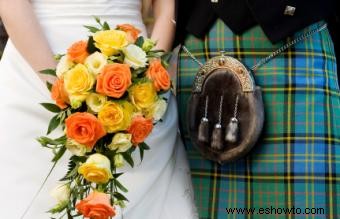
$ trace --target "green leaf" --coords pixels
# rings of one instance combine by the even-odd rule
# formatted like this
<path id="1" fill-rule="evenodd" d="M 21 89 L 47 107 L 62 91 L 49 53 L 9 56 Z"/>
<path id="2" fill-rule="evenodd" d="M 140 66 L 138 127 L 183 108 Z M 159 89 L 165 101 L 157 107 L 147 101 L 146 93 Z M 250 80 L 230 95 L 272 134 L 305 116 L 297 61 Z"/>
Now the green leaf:
<path id="1" fill-rule="evenodd" d="M 57 62 L 58 61 L 66 54 L 56 54 L 55 56 L 54 54 L 54 58 Z"/>
<path id="2" fill-rule="evenodd" d="M 117 179 L 117 178 L 123 174 L 124 173 L 115 173 L 117 174 L 113 174 L 113 178 Z"/>
<path id="3" fill-rule="evenodd" d="M 54 139 L 52 139 L 44 136 L 39 138 L 38 139 L 40 143 L 40 140 L 44 142 L 45 144 L 54 145 L 58 145 L 65 144 L 66 140 L 66 136 L 64 135 L 58 138 Z"/>
<path id="4" fill-rule="evenodd" d="M 161 60 L 161 63 L 166 70 L 169 66 L 169 63 L 163 60 Z"/>
<path id="5" fill-rule="evenodd" d="M 60 125 L 60 119 L 59 121 L 58 115 L 55 115 L 50 121 L 47 132 L 47 136 L 49 134 L 54 130 Z"/>
<path id="6" fill-rule="evenodd" d="M 145 150 L 150 150 L 150 147 L 144 142 L 143 142 L 139 144 L 139 147 Z"/>
<path id="7" fill-rule="evenodd" d="M 163 55 L 164 51 L 165 50 L 159 49 L 157 50 L 151 50 L 147 53 L 162 53 Z"/>
<path id="8" fill-rule="evenodd" d="M 94 43 L 95 43 L 93 38 L 91 35 L 88 40 L 87 50 L 90 54 L 95 52 L 99 50 L 96 48 Z"/>
<path id="9" fill-rule="evenodd" d="M 146 72 L 147 68 L 143 67 L 144 68 L 139 68 L 135 70 L 133 70 L 132 74 L 134 74 L 138 75 L 143 73 Z"/>
<path id="10" fill-rule="evenodd" d="M 67 117 L 69 117 L 72 113 L 72 112 L 70 108 L 67 108 L 66 113 Z"/>
<path id="11" fill-rule="evenodd" d="M 40 73 L 43 74 L 55 76 L 58 76 L 56 74 L 56 70 L 54 69 L 44 69 L 46 70 L 41 70 Z"/>
<path id="12" fill-rule="evenodd" d="M 110 30 L 110 26 L 109 25 L 106 21 L 104 22 L 102 28 L 103 26 L 103 30 Z"/>
<path id="13" fill-rule="evenodd" d="M 118 180 L 114 179 L 115 183 L 115 184 L 120 190 L 124 192 L 128 192 L 128 189 L 121 184 Z"/>
<path id="14" fill-rule="evenodd" d="M 131 167 L 134 167 L 134 162 L 132 158 L 130 153 L 120 153 L 124 156 L 123 157 Z"/>
<path id="15" fill-rule="evenodd" d="M 113 194 L 114 196 L 115 197 L 119 200 L 128 201 L 128 200 L 125 196 L 118 192 L 116 192 Z"/>
<path id="16" fill-rule="evenodd" d="M 71 160 L 70 160 L 68 164 L 68 170 L 65 176 L 61 179 L 59 180 L 61 181 L 65 181 L 69 180 L 77 175 L 78 171 L 78 167 L 79 167 L 76 163 Z"/>
<path id="17" fill-rule="evenodd" d="M 63 111 L 58 114 L 58 118 L 60 122 L 60 124 L 62 124 L 66 118 L 66 111 Z"/>
<path id="18" fill-rule="evenodd" d="M 54 162 L 56 162 L 62 157 L 66 150 L 66 149 L 65 145 L 64 147 L 60 148 L 57 152 L 52 160 Z"/>
<path id="19" fill-rule="evenodd" d="M 130 154 L 130 157 L 131 155 L 136 149 L 136 147 L 130 147 L 127 152 Z"/>
<path id="20" fill-rule="evenodd" d="M 138 47 L 142 48 L 142 47 L 144 43 L 144 41 L 145 41 L 143 36 L 139 36 L 136 40 L 135 45 L 139 46 Z"/>
<path id="21" fill-rule="evenodd" d="M 62 110 L 56 105 L 51 103 L 41 103 L 42 106 L 49 111 L 54 113 L 58 113 Z"/>
<path id="22" fill-rule="evenodd" d="M 144 155 L 144 149 L 140 147 L 139 146 L 140 156 L 141 161 L 143 161 Z"/>
<path id="23" fill-rule="evenodd" d="M 123 63 L 125 58 L 125 56 L 123 52 L 119 52 L 119 53 L 113 56 L 111 56 L 110 55 L 109 60 L 111 60 L 115 62 Z"/>
<path id="24" fill-rule="evenodd" d="M 96 16 L 93 16 L 96 22 L 101 25 L 100 18 Z"/>
<path id="25" fill-rule="evenodd" d="M 48 213 L 54 214 L 59 213 L 65 210 L 68 204 L 68 202 L 63 202 L 56 205 L 56 206 L 48 211 Z"/>
<path id="26" fill-rule="evenodd" d="M 51 145 L 56 145 L 54 146 L 60 145 L 64 145 L 66 141 L 66 136 L 62 136 L 56 139 L 52 139 L 44 136 L 43 137 L 39 137 L 37 140 L 40 144 L 44 146 Z"/>
<path id="27" fill-rule="evenodd" d="M 47 81 L 46 80 L 46 85 L 49 91 L 51 92 L 52 88 L 53 85 Z"/>
<path id="28" fill-rule="evenodd" d="M 96 27 L 84 25 L 84 27 L 88 29 L 91 33 L 95 33 L 99 31 L 101 31 Z"/>
<path id="29" fill-rule="evenodd" d="M 75 155 L 70 158 L 73 162 L 77 163 L 78 162 L 84 163 L 85 161 L 86 163 L 87 158 L 84 156 L 75 156 Z"/>
<path id="30" fill-rule="evenodd" d="M 172 53 L 170 52 L 166 53 L 164 53 L 161 57 L 161 59 L 165 61 L 165 62 L 169 62 L 172 56 Z"/>

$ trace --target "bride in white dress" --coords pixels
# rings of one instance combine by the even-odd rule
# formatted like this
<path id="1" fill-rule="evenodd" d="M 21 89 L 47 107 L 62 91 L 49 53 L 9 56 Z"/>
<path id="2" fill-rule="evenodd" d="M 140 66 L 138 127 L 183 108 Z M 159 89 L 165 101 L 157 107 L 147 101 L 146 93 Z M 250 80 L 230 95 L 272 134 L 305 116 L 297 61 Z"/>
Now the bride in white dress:
<path id="1" fill-rule="evenodd" d="M 63 53 L 73 42 L 87 38 L 88 33 L 82 25 L 91 25 L 95 23 L 93 16 L 97 16 L 106 21 L 113 27 L 118 24 L 129 23 L 142 30 L 142 34 L 146 35 L 145 27 L 142 21 L 141 12 L 142 0 L 0 0 L 0 15 L 10 36 L 0 64 L 0 218 L 13 219 L 20 218 L 31 201 L 49 170 L 51 166 L 51 155 L 49 150 L 41 148 L 35 138 L 45 134 L 51 114 L 41 107 L 39 103 L 52 101 L 44 82 L 53 79 L 39 75 L 37 71 L 55 66 L 53 54 Z M 177 108 L 175 99 L 170 95 L 168 108 L 162 122 L 157 124 L 152 133 L 146 141 L 151 148 L 145 155 L 143 162 L 132 169 L 127 167 L 121 180 L 130 191 L 126 194 L 129 201 L 126 208 L 122 209 L 117 208 L 119 214 L 114 218 L 124 218 L 131 219 L 138 218 L 155 219 L 172 218 L 185 219 L 197 218 L 192 195 L 192 190 L 189 170 L 181 141 L 177 134 Z M 152 33 L 152 38 L 158 41 L 158 48 L 170 49 L 174 28 L 172 23 L 174 3 L 169 0 L 154 0 L 155 27 Z M 49 193 L 59 179 L 65 174 L 66 160 L 62 160 L 27 213 L 24 218 L 33 219 L 47 219 L 50 215 L 45 212 L 55 204 Z M 136 164 L 140 160 L 136 155 Z"/>

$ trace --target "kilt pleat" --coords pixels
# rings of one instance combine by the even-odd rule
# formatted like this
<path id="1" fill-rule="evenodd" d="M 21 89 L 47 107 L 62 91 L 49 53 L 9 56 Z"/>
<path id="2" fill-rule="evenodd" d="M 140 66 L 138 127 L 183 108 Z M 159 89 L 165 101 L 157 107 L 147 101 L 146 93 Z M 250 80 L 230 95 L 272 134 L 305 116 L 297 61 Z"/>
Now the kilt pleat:
<path id="1" fill-rule="evenodd" d="M 262 135 L 252 151 L 245 157 L 235 162 L 229 163 L 221 166 L 203 158 L 191 144 L 186 126 L 186 117 L 187 103 L 194 78 L 199 66 L 182 50 L 179 55 L 177 82 L 177 94 L 181 131 L 185 144 L 191 169 L 196 201 L 200 217 L 205 219 L 224 218 L 340 218 L 340 94 L 338 84 L 336 64 L 333 45 L 328 30 L 324 30 L 293 46 L 261 67 L 253 74 L 256 84 L 262 87 L 265 110 L 265 123 Z M 229 55 L 238 58 L 246 65 L 250 67 L 285 43 L 271 44 L 259 26 L 255 27 L 238 36 L 234 34 L 222 21 L 218 20 L 203 40 L 188 36 L 184 44 L 194 55 L 197 59 L 204 63 L 208 59 L 219 54 L 222 49 Z M 225 208 L 255 208 L 255 214 L 239 213 L 228 213 Z M 273 208 L 300 208 L 302 211 L 289 214 L 274 212 Z M 316 28 L 324 22 L 318 22 L 296 33 L 294 37 Z M 313 214 L 304 214 L 306 208 L 325 209 Z M 272 209 L 270 214 L 259 214 L 259 208 Z"/>

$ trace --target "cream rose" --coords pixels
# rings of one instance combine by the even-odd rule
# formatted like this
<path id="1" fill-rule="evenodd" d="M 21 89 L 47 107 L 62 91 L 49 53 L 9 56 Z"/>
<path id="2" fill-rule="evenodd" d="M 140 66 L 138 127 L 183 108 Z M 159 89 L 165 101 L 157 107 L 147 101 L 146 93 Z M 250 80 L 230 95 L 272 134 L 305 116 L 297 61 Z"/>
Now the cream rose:
<path id="1" fill-rule="evenodd" d="M 106 96 L 95 93 L 92 93 L 88 95 L 86 99 L 86 103 L 87 105 L 93 112 L 98 113 L 102 108 L 105 104 L 107 100 L 107 98 Z"/>
<path id="2" fill-rule="evenodd" d="M 88 68 L 90 72 L 96 75 L 97 74 L 99 74 L 104 67 L 108 62 L 107 61 L 107 56 L 99 52 L 96 52 L 92 54 L 85 59 L 85 63 L 84 63 L 87 68 Z"/>
<path id="3" fill-rule="evenodd" d="M 68 184 L 58 184 L 54 189 L 50 191 L 50 195 L 57 201 L 58 205 L 63 205 L 64 203 L 68 203 L 70 195 L 70 188 Z"/>
<path id="4" fill-rule="evenodd" d="M 124 63 L 128 64 L 129 65 L 133 68 L 135 69 L 143 67 L 145 67 L 147 62 L 146 53 L 139 47 L 133 44 L 131 44 L 129 45 L 123 49 L 123 52 L 125 56 Z"/>
<path id="5" fill-rule="evenodd" d="M 113 138 L 111 143 L 108 146 L 109 149 L 112 150 L 117 150 L 117 152 L 124 152 L 128 150 L 132 145 L 131 141 L 132 137 L 132 135 L 130 134 L 119 133 L 115 134 Z"/>
<path id="6" fill-rule="evenodd" d="M 151 116 L 155 121 L 159 121 L 163 116 L 167 109 L 167 102 L 163 99 L 159 99 L 153 106 L 151 109 L 151 113 L 150 111 Z"/>
<path id="7" fill-rule="evenodd" d="M 75 65 L 68 57 L 69 56 L 66 55 L 62 56 L 58 63 L 56 67 L 56 74 L 58 78 L 61 78 L 65 72 L 66 72 Z"/>
<path id="8" fill-rule="evenodd" d="M 87 151 L 87 147 L 85 145 L 81 144 L 76 141 L 72 139 L 67 139 L 66 144 L 67 145 L 65 145 L 68 150 L 74 155 L 79 156 L 84 156 Z"/>

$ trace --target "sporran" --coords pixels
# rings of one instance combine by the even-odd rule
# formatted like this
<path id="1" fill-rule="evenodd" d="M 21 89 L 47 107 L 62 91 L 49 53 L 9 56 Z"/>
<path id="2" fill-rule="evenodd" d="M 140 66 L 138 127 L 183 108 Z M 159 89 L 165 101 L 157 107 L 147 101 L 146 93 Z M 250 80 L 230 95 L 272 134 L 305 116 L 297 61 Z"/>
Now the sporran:
<path id="1" fill-rule="evenodd" d="M 264 107 L 262 97 L 261 88 L 255 84 L 252 74 L 260 67 L 292 46 L 316 33 L 326 29 L 327 25 L 325 24 L 290 41 L 266 57 L 262 59 L 255 65 L 249 69 L 245 65 L 235 58 L 228 56 L 221 50 L 221 54 L 210 59 L 204 64 L 198 61 L 188 49 L 184 45 L 182 48 L 200 67 L 195 77 L 189 99 L 187 111 L 187 121 L 189 133 L 192 142 L 204 157 L 221 164 L 228 162 L 234 161 L 243 157 L 251 150 L 258 140 L 262 131 L 265 118 Z"/>

